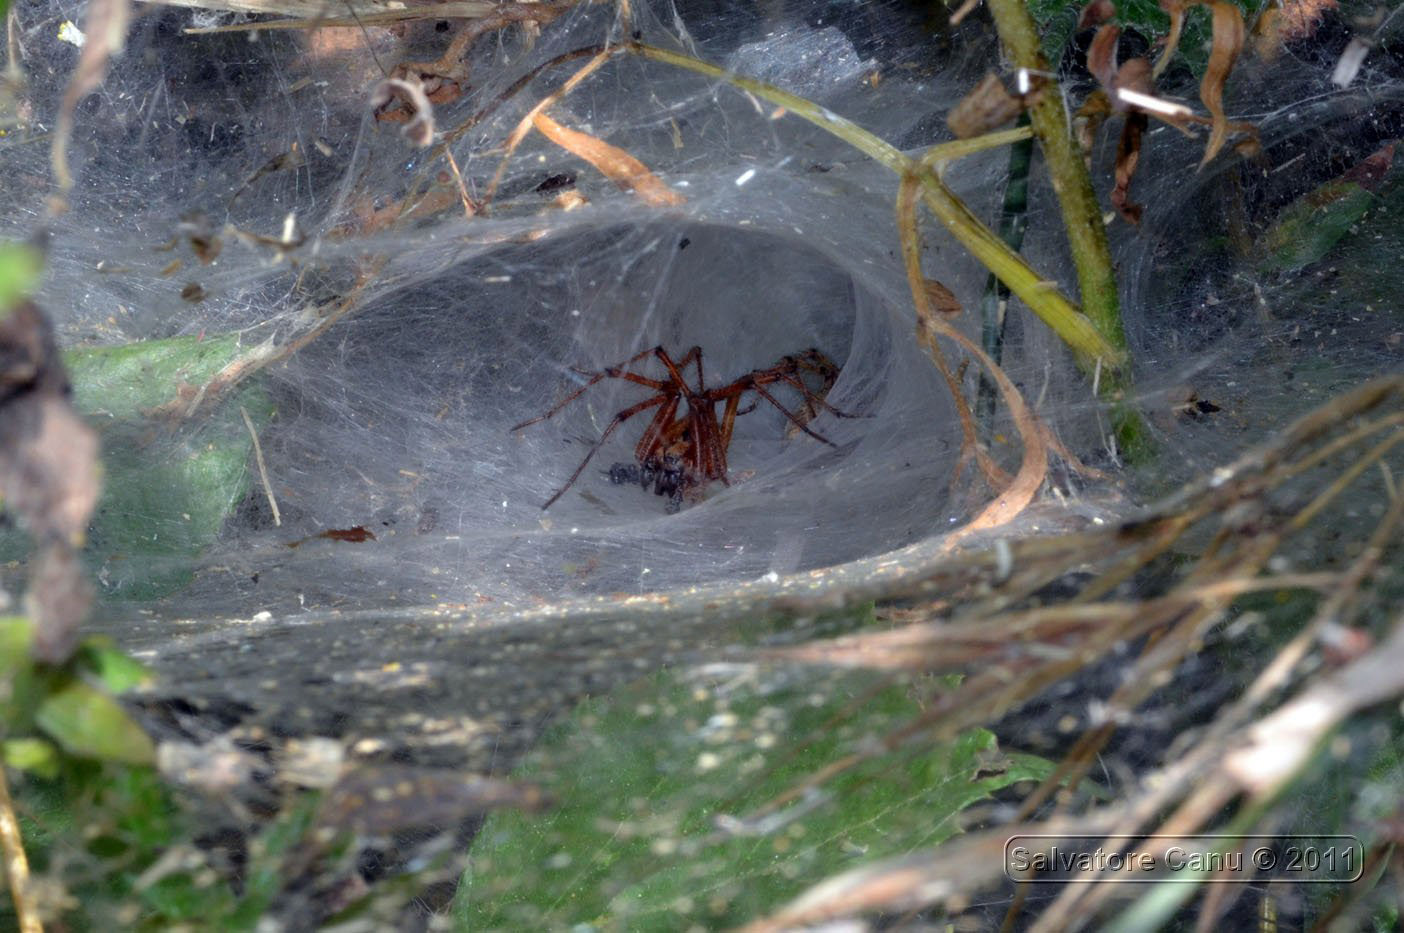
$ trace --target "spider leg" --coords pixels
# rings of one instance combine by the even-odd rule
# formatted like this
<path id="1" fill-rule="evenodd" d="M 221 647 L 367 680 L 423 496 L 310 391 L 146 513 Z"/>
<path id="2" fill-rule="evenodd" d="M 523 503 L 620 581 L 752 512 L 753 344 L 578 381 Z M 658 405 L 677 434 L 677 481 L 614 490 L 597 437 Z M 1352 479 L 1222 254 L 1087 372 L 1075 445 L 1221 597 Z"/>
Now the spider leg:
<path id="1" fill-rule="evenodd" d="M 568 480 L 542 507 L 543 511 L 547 509 L 556 501 L 575 483 L 597 451 L 618 426 L 640 412 L 663 404 L 669 400 L 667 396 L 660 395 L 644 400 L 617 413 Z"/>
<path id="2" fill-rule="evenodd" d="M 671 378 L 671 384 L 681 393 L 689 393 L 690 390 L 681 372 L 691 363 L 695 365 L 698 375 L 699 386 L 702 386 L 702 352 L 700 346 L 694 346 L 682 357 L 675 362 L 661 345 L 648 351 L 656 356 L 668 371 Z"/>
<path id="3" fill-rule="evenodd" d="M 713 401 L 707 401 L 702 405 L 692 405 L 689 414 L 696 454 L 698 474 L 706 480 L 717 479 L 728 485 L 726 455 L 729 438 L 723 442 L 721 429 L 718 425 Z"/>
<path id="4" fill-rule="evenodd" d="M 546 413 L 513 426 L 508 432 L 515 432 L 531 425 L 551 418 L 592 387 L 606 378 L 618 378 L 644 385 L 661 392 L 666 390 L 669 384 L 658 380 L 653 380 L 635 373 L 628 372 L 625 368 L 652 354 L 663 352 L 661 346 L 642 351 L 620 364 L 597 371 L 589 371 L 572 368 L 577 374 L 589 377 L 587 381 L 562 399 Z"/>
<path id="5" fill-rule="evenodd" d="M 749 387 L 775 407 L 793 424 L 801 431 L 819 441 L 831 447 L 838 447 L 833 442 L 810 429 L 794 414 L 770 394 L 761 383 L 758 382 Z"/>
<path id="6" fill-rule="evenodd" d="M 801 361 L 793 357 L 787 357 L 779 364 L 771 369 L 754 371 L 751 375 L 754 384 L 761 385 L 783 382 L 795 388 L 803 397 L 808 407 L 816 406 L 838 417 L 847 418 L 860 418 L 862 415 L 845 412 L 829 404 L 824 396 L 811 390 L 796 373 L 802 368 L 822 376 L 825 383 L 825 394 L 837 376 L 836 370 L 826 369 L 817 369 L 812 366 L 801 366 Z"/>
<path id="7" fill-rule="evenodd" d="M 739 411 L 741 392 L 727 398 L 720 429 L 720 441 L 723 448 L 729 448 L 737 415 L 749 412 L 755 408 L 755 403 L 745 412 Z"/>
<path id="8" fill-rule="evenodd" d="M 814 392 L 795 375 L 787 373 L 781 376 L 779 381 L 783 381 L 797 389 L 805 399 L 807 406 L 820 408 L 840 418 L 861 418 L 866 416 L 843 411 L 829 404 L 824 397 Z"/>
<path id="9" fill-rule="evenodd" d="M 652 418 L 635 448 L 635 458 L 640 463 L 645 463 L 660 447 L 665 447 L 669 443 L 668 436 L 673 429 L 673 424 L 679 401 L 678 396 L 665 396 L 666 400 Z"/>

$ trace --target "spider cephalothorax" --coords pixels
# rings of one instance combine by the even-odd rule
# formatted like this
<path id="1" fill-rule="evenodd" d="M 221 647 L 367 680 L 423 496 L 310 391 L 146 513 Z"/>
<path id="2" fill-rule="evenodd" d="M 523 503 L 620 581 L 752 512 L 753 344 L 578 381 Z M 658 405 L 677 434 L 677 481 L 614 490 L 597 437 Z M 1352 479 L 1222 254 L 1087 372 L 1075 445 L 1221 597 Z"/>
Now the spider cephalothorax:
<path id="1" fill-rule="evenodd" d="M 599 448 L 618 426 L 643 411 L 655 410 L 635 449 L 635 464 L 615 463 L 607 475 L 617 484 L 637 482 L 669 500 L 668 511 L 677 511 L 685 494 L 717 479 L 727 485 L 727 456 L 736 417 L 754 409 L 758 401 L 743 409 L 739 406 L 748 391 L 777 408 L 793 427 L 830 446 L 834 445 L 806 425 L 823 410 L 840 417 L 853 417 L 829 405 L 824 397 L 837 379 L 839 368 L 817 348 L 783 358 L 773 367 L 755 370 L 721 387 L 705 387 L 701 348 L 694 346 L 676 362 L 661 346 L 642 351 L 619 365 L 596 371 L 575 370 L 587 380 L 544 414 L 512 427 L 513 432 L 552 417 L 596 384 L 608 378 L 625 380 L 653 389 L 654 394 L 618 411 L 566 483 L 542 507 L 548 508 L 573 485 Z M 799 392 L 803 407 L 796 413 L 776 399 L 768 387 L 785 384 Z M 627 368 L 650 356 L 656 357 L 666 371 L 663 378 L 650 378 Z M 682 374 L 690 364 L 696 371 L 696 388 L 689 384 Z M 805 375 L 819 380 L 818 391 L 805 384 Z"/>

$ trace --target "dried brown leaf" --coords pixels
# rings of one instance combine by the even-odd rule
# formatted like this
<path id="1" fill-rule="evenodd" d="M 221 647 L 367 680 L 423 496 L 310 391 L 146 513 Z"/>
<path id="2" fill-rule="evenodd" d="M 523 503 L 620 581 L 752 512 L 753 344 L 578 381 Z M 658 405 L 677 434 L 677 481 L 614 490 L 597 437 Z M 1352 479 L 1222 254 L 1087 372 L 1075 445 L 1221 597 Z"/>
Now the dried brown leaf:
<path id="1" fill-rule="evenodd" d="M 1269 63 L 1275 61 L 1282 48 L 1284 41 L 1284 31 L 1287 24 L 1280 7 L 1272 6 L 1261 12 L 1251 32 L 1251 40 L 1254 52 L 1258 59 Z"/>
<path id="2" fill-rule="evenodd" d="M 587 162 L 624 189 L 633 191 L 651 206 L 674 206 L 685 203 L 685 199 L 666 185 L 642 163 L 624 150 L 588 134 L 562 126 L 543 112 L 534 114 L 533 126 L 551 141 Z"/>
<path id="3" fill-rule="evenodd" d="M 950 111 L 947 117 L 948 125 L 957 138 L 969 138 L 987 133 L 1013 120 L 1023 110 L 1023 101 L 1009 93 L 996 73 L 991 72 Z"/>
<path id="4" fill-rule="evenodd" d="M 1119 67 L 1115 80 L 1115 84 L 1119 95 L 1123 91 L 1131 91 L 1150 96 L 1154 95 L 1155 90 L 1151 65 L 1147 59 L 1140 57 L 1128 60 Z"/>
<path id="5" fill-rule="evenodd" d="M 34 648 L 36 655 L 55 664 L 66 659 L 76 646 L 78 627 L 89 607 L 91 596 L 73 548 L 80 545 L 100 491 L 96 433 L 70 408 L 67 381 L 48 320 L 33 302 L 24 302 L 0 315 L 0 500 L 32 535 L 39 549 L 26 599 L 36 625 Z"/>
<path id="6" fill-rule="evenodd" d="M 423 83 L 416 76 L 406 79 L 389 78 L 378 83 L 372 92 L 370 104 L 373 111 L 379 113 L 393 101 L 399 101 L 403 110 L 407 111 L 407 121 L 400 132 L 416 146 L 425 147 L 432 143 L 435 130 L 433 106 L 426 93 Z"/>
<path id="7" fill-rule="evenodd" d="M 959 315 L 963 309 L 959 300 L 951 290 L 935 279 L 925 279 L 924 284 L 927 299 L 932 311 L 949 318 Z"/>
<path id="8" fill-rule="evenodd" d="M 1099 28 L 1087 50 L 1087 67 L 1114 102 L 1115 98 L 1116 52 L 1121 29 L 1117 26 L 1109 24 Z"/>
<path id="9" fill-rule="evenodd" d="M 1342 174 L 1340 180 L 1355 183 L 1367 191 L 1378 192 L 1391 167 L 1395 151 L 1395 142 L 1390 142 Z"/>
<path id="10" fill-rule="evenodd" d="M 1116 8 L 1112 0 L 1092 0 L 1081 11 L 1076 29 L 1080 31 L 1103 23 L 1115 16 Z"/>
<path id="11" fill-rule="evenodd" d="M 1160 0 L 1161 9 L 1169 15 L 1171 22 L 1171 26 L 1161 53 L 1157 59 L 1153 71 L 1153 77 L 1158 78 L 1164 72 L 1178 47 L 1182 32 L 1186 10 L 1195 0 Z"/>
<path id="12" fill-rule="evenodd" d="M 1090 158 L 1096 134 L 1100 128 L 1111 115 L 1112 111 L 1110 100 L 1105 91 L 1098 89 L 1089 94 L 1074 116 L 1073 125 L 1079 144 L 1090 169 Z"/>
<path id="13" fill-rule="evenodd" d="M 1115 169 L 1115 184 L 1110 196 L 1113 205 L 1123 219 L 1132 224 L 1138 224 L 1144 208 L 1130 199 L 1129 186 L 1138 166 L 1143 136 L 1149 120 L 1144 113 L 1135 112 L 1127 115 L 1117 149 Z"/>
<path id="14" fill-rule="evenodd" d="M 1204 77 L 1201 82 L 1200 97 L 1212 118 L 1212 129 L 1199 167 L 1206 165 L 1223 147 L 1229 131 L 1229 124 L 1222 105 L 1223 87 L 1244 44 L 1245 30 L 1242 14 L 1236 5 L 1220 0 L 1212 4 L 1213 16 L 1213 39 L 1210 56 Z"/>

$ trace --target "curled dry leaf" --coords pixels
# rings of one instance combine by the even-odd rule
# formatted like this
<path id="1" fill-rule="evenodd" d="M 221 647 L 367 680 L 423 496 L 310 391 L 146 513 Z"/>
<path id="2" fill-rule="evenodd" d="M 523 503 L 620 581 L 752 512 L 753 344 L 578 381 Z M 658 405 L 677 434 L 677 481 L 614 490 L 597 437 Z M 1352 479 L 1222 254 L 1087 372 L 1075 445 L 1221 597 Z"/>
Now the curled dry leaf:
<path id="1" fill-rule="evenodd" d="M 1096 134 L 1112 113 L 1110 101 L 1106 93 L 1099 89 L 1089 94 L 1075 114 L 1073 120 L 1074 131 L 1086 163 L 1090 169 L 1091 155 Z"/>
<path id="2" fill-rule="evenodd" d="M 1015 119 L 1025 106 L 1024 101 L 1008 92 L 997 74 L 991 72 L 950 111 L 947 117 L 947 124 L 957 138 L 969 138 L 989 132 Z"/>
<path id="3" fill-rule="evenodd" d="M 1237 6 L 1221 0 L 1213 4 L 1213 38 L 1211 52 L 1205 74 L 1201 82 L 1200 96 L 1212 119 L 1211 132 L 1200 167 L 1208 163 L 1223 147 L 1229 131 L 1229 124 L 1222 105 L 1223 86 L 1243 46 L 1245 31 L 1242 15 Z"/>
<path id="4" fill-rule="evenodd" d="M 1130 199 L 1129 186 L 1138 166 L 1143 135 L 1149 121 L 1144 113 L 1135 112 L 1127 114 L 1117 149 L 1115 169 L 1115 184 L 1110 196 L 1113 205 L 1123 219 L 1133 224 L 1138 224 L 1144 208 Z"/>
<path id="5" fill-rule="evenodd" d="M 1169 15 L 1171 23 L 1170 29 L 1161 53 L 1154 64 L 1153 75 L 1157 79 L 1164 72 L 1178 47 L 1182 33 L 1186 9 L 1189 4 L 1184 0 L 1160 0 L 1160 8 Z"/>
<path id="6" fill-rule="evenodd" d="M 651 206 L 675 206 L 684 203 L 685 199 L 666 185 L 642 163 L 627 152 L 588 134 L 562 126 L 542 111 L 533 116 L 533 126 L 554 143 L 589 163 L 622 188 L 633 191 Z"/>
<path id="7" fill-rule="evenodd" d="M 1283 31 L 1287 24 L 1280 7 L 1272 6 L 1262 11 L 1256 20 L 1250 36 L 1255 56 L 1262 61 L 1270 63 L 1276 60 L 1282 48 L 1284 40 Z"/>
<path id="8" fill-rule="evenodd" d="M 1093 0 L 1084 6 L 1080 14 L 1076 29 L 1080 31 L 1103 23 L 1115 16 L 1116 8 L 1112 0 Z"/>
<path id="9" fill-rule="evenodd" d="M 426 147 L 432 142 L 435 131 L 433 106 L 425 92 L 424 86 L 417 78 L 403 79 L 389 78 L 378 83 L 372 93 L 370 104 L 373 111 L 379 112 L 394 100 L 398 100 L 409 111 L 405 125 L 400 132 L 416 146 Z"/>
<path id="10" fill-rule="evenodd" d="M 1088 70 L 1114 101 L 1116 88 L 1116 53 L 1121 31 L 1118 26 L 1107 24 L 1098 29 L 1088 49 L 1086 59 Z"/>
<path id="11" fill-rule="evenodd" d="M 959 315 L 963 309 L 959 300 L 951 290 L 935 279 L 925 279 L 924 284 L 927 300 L 932 311 L 949 318 Z"/>

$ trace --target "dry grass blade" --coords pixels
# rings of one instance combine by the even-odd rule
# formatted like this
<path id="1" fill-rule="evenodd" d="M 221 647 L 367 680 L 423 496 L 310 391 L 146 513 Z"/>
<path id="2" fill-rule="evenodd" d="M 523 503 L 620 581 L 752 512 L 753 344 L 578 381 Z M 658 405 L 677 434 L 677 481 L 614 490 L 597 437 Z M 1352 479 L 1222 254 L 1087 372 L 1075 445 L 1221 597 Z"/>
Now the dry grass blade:
<path id="1" fill-rule="evenodd" d="M 67 160 L 67 146 L 72 132 L 75 109 L 80 101 L 100 85 L 106 73 L 109 58 L 123 50 L 130 14 L 129 0 L 91 0 L 84 22 L 87 39 L 63 97 L 56 123 L 51 151 L 52 166 L 56 182 L 63 191 L 71 189 L 74 183 Z"/>
<path id="2" fill-rule="evenodd" d="M 866 911 L 902 912 L 938 904 L 985 885 L 1000 874 L 1007 834 L 1002 832 L 960 839 L 938 849 L 924 851 L 858 868 L 820 883 L 774 914 L 741 928 L 742 933 L 770 933 L 812 926 Z"/>
<path id="3" fill-rule="evenodd" d="M 897 217 L 903 255 L 917 312 L 919 339 L 941 371 L 955 399 L 961 422 L 965 456 L 972 452 L 992 484 L 1003 487 L 972 521 L 948 537 L 948 546 L 973 533 L 994 528 L 1012 521 L 1031 502 L 1047 475 L 1047 446 L 1045 435 L 1017 389 L 1000 368 L 981 348 L 951 326 L 933 309 L 920 265 L 920 251 L 915 209 L 919 182 L 915 173 L 903 176 L 899 188 Z M 1013 479 L 1006 481 L 1002 472 L 978 443 L 972 414 L 960 386 L 935 341 L 938 335 L 958 343 L 985 368 L 999 388 L 1022 440 L 1024 451 L 1020 469 Z"/>
<path id="4" fill-rule="evenodd" d="M 570 93 L 582 82 L 621 50 L 617 48 L 605 48 L 595 55 L 579 69 L 558 89 L 538 102 L 519 122 L 504 144 L 504 152 L 497 169 L 487 187 L 482 199 L 484 207 L 492 201 L 504 175 L 510 159 L 535 124 L 535 118 Z"/>
<path id="5" fill-rule="evenodd" d="M 846 872 L 817 885 L 775 913 L 741 928 L 742 933 L 768 933 L 812 927 L 867 911 L 897 913 L 921 909 L 945 902 L 963 902 L 970 891 L 978 890 L 1004 875 L 1007 847 L 1012 836 L 1035 833 L 1053 838 L 1078 836 L 1105 831 L 1108 820 L 1102 817 L 1096 819 L 1005 827 L 952 840 L 941 847 L 875 863 Z"/>
<path id="6" fill-rule="evenodd" d="M 363 28 L 367 26 L 387 26 L 419 20 L 469 19 L 490 18 L 515 22 L 546 23 L 575 5 L 578 0 L 564 0 L 558 3 L 499 3 L 486 0 L 453 0 L 440 4 L 425 4 L 410 6 L 392 2 L 370 2 L 351 0 L 350 5 L 353 15 L 345 17 L 327 17 L 328 7 L 324 0 L 227 0 L 221 3 L 210 3 L 205 0 L 167 0 L 171 5 L 230 10 L 234 12 L 273 14 L 291 17 L 287 19 L 185 29 L 184 34 L 196 34 L 281 29 L 307 29 L 315 27 L 334 27 Z"/>
<path id="7" fill-rule="evenodd" d="M 624 150 L 607 143 L 594 136 L 563 126 L 552 119 L 543 111 L 533 115 L 533 126 L 552 142 L 591 164 L 604 175 L 626 190 L 631 190 L 652 206 L 675 206 L 685 203 L 685 198 L 667 186 L 642 163 Z"/>
<path id="8" fill-rule="evenodd" d="M 955 405 L 962 432 L 962 449 L 960 459 L 954 472 L 958 476 L 968 459 L 974 457 L 988 482 L 997 487 L 1009 484 L 1008 474 L 996 464 L 979 442 L 973 413 L 959 381 L 936 340 L 936 336 L 950 331 L 932 305 L 927 283 L 920 266 L 920 236 L 917 225 L 916 206 L 921 193 L 916 176 L 910 173 L 900 182 L 896 213 L 902 251 L 917 314 L 917 338 L 943 377 Z"/>
<path id="9" fill-rule="evenodd" d="M 1220 0 L 1212 5 L 1213 14 L 1212 47 L 1205 74 L 1201 82 L 1200 97 L 1212 119 L 1211 132 L 1200 165 L 1200 169 L 1215 157 L 1224 145 L 1230 128 L 1222 103 L 1224 85 L 1243 46 L 1245 31 L 1242 15 L 1237 6 Z"/>
<path id="10" fill-rule="evenodd" d="M 927 697 L 921 714 L 872 743 L 886 750 L 949 738 L 970 727 L 986 725 L 1130 645 L 1140 648 L 1078 742 L 1014 817 L 1020 823 L 1057 800 L 1050 819 L 998 832 L 1001 841 L 1018 832 L 1055 833 L 1070 824 L 1072 807 L 1087 807 L 1103 851 L 1120 853 L 1144 835 L 1181 836 L 1209 831 L 1253 832 L 1280 791 L 1312 760 L 1332 731 L 1351 715 L 1404 694 L 1404 617 L 1394 616 L 1391 634 L 1374 650 L 1367 629 L 1349 624 L 1370 606 L 1362 597 L 1370 581 L 1388 572 L 1404 521 L 1404 500 L 1396 494 L 1351 566 L 1340 572 L 1266 573 L 1273 556 L 1316 545 L 1298 537 L 1353 485 L 1368 481 L 1404 439 L 1404 376 L 1374 381 L 1327 403 L 1275 437 L 1138 518 L 1053 549 L 1038 539 L 1008 542 L 1003 557 L 972 564 L 968 555 L 924 591 L 935 601 L 886 613 L 907 624 L 893 631 L 871 631 L 766 651 L 767 659 L 903 672 L 964 672 L 958 687 Z M 1110 739 L 1154 691 L 1166 689 L 1242 594 L 1308 590 L 1321 595 L 1313 614 L 1238 695 L 1149 775 L 1138 775 L 1123 801 L 1102 808 L 1077 792 L 1054 796 L 1057 789 L 1080 788 Z M 781 929 L 863 914 L 955 905 L 995 880 L 959 864 L 982 851 L 980 838 L 969 837 L 920 856 L 875 865 L 834 878 L 751 929 Z M 1034 918 L 1019 917 L 1029 903 L 1016 902 L 1008 922 L 1031 920 L 1033 930 L 1077 929 L 1104 908 L 1120 889 L 1086 874 L 1068 880 Z M 1168 579 L 1148 575 L 1146 595 L 1130 599 L 1119 585 L 1178 542 L 1191 541 L 1199 559 Z M 1080 592 L 1049 605 L 1027 602 L 1035 587 L 1076 571 Z M 842 756 L 808 776 L 799 790 L 811 789 L 854 767 L 866 752 Z M 1211 923 L 1224 904 L 1206 895 L 1199 910 L 1202 923 Z M 1268 705 L 1292 688 L 1294 677 L 1305 682 L 1276 712 Z"/>

